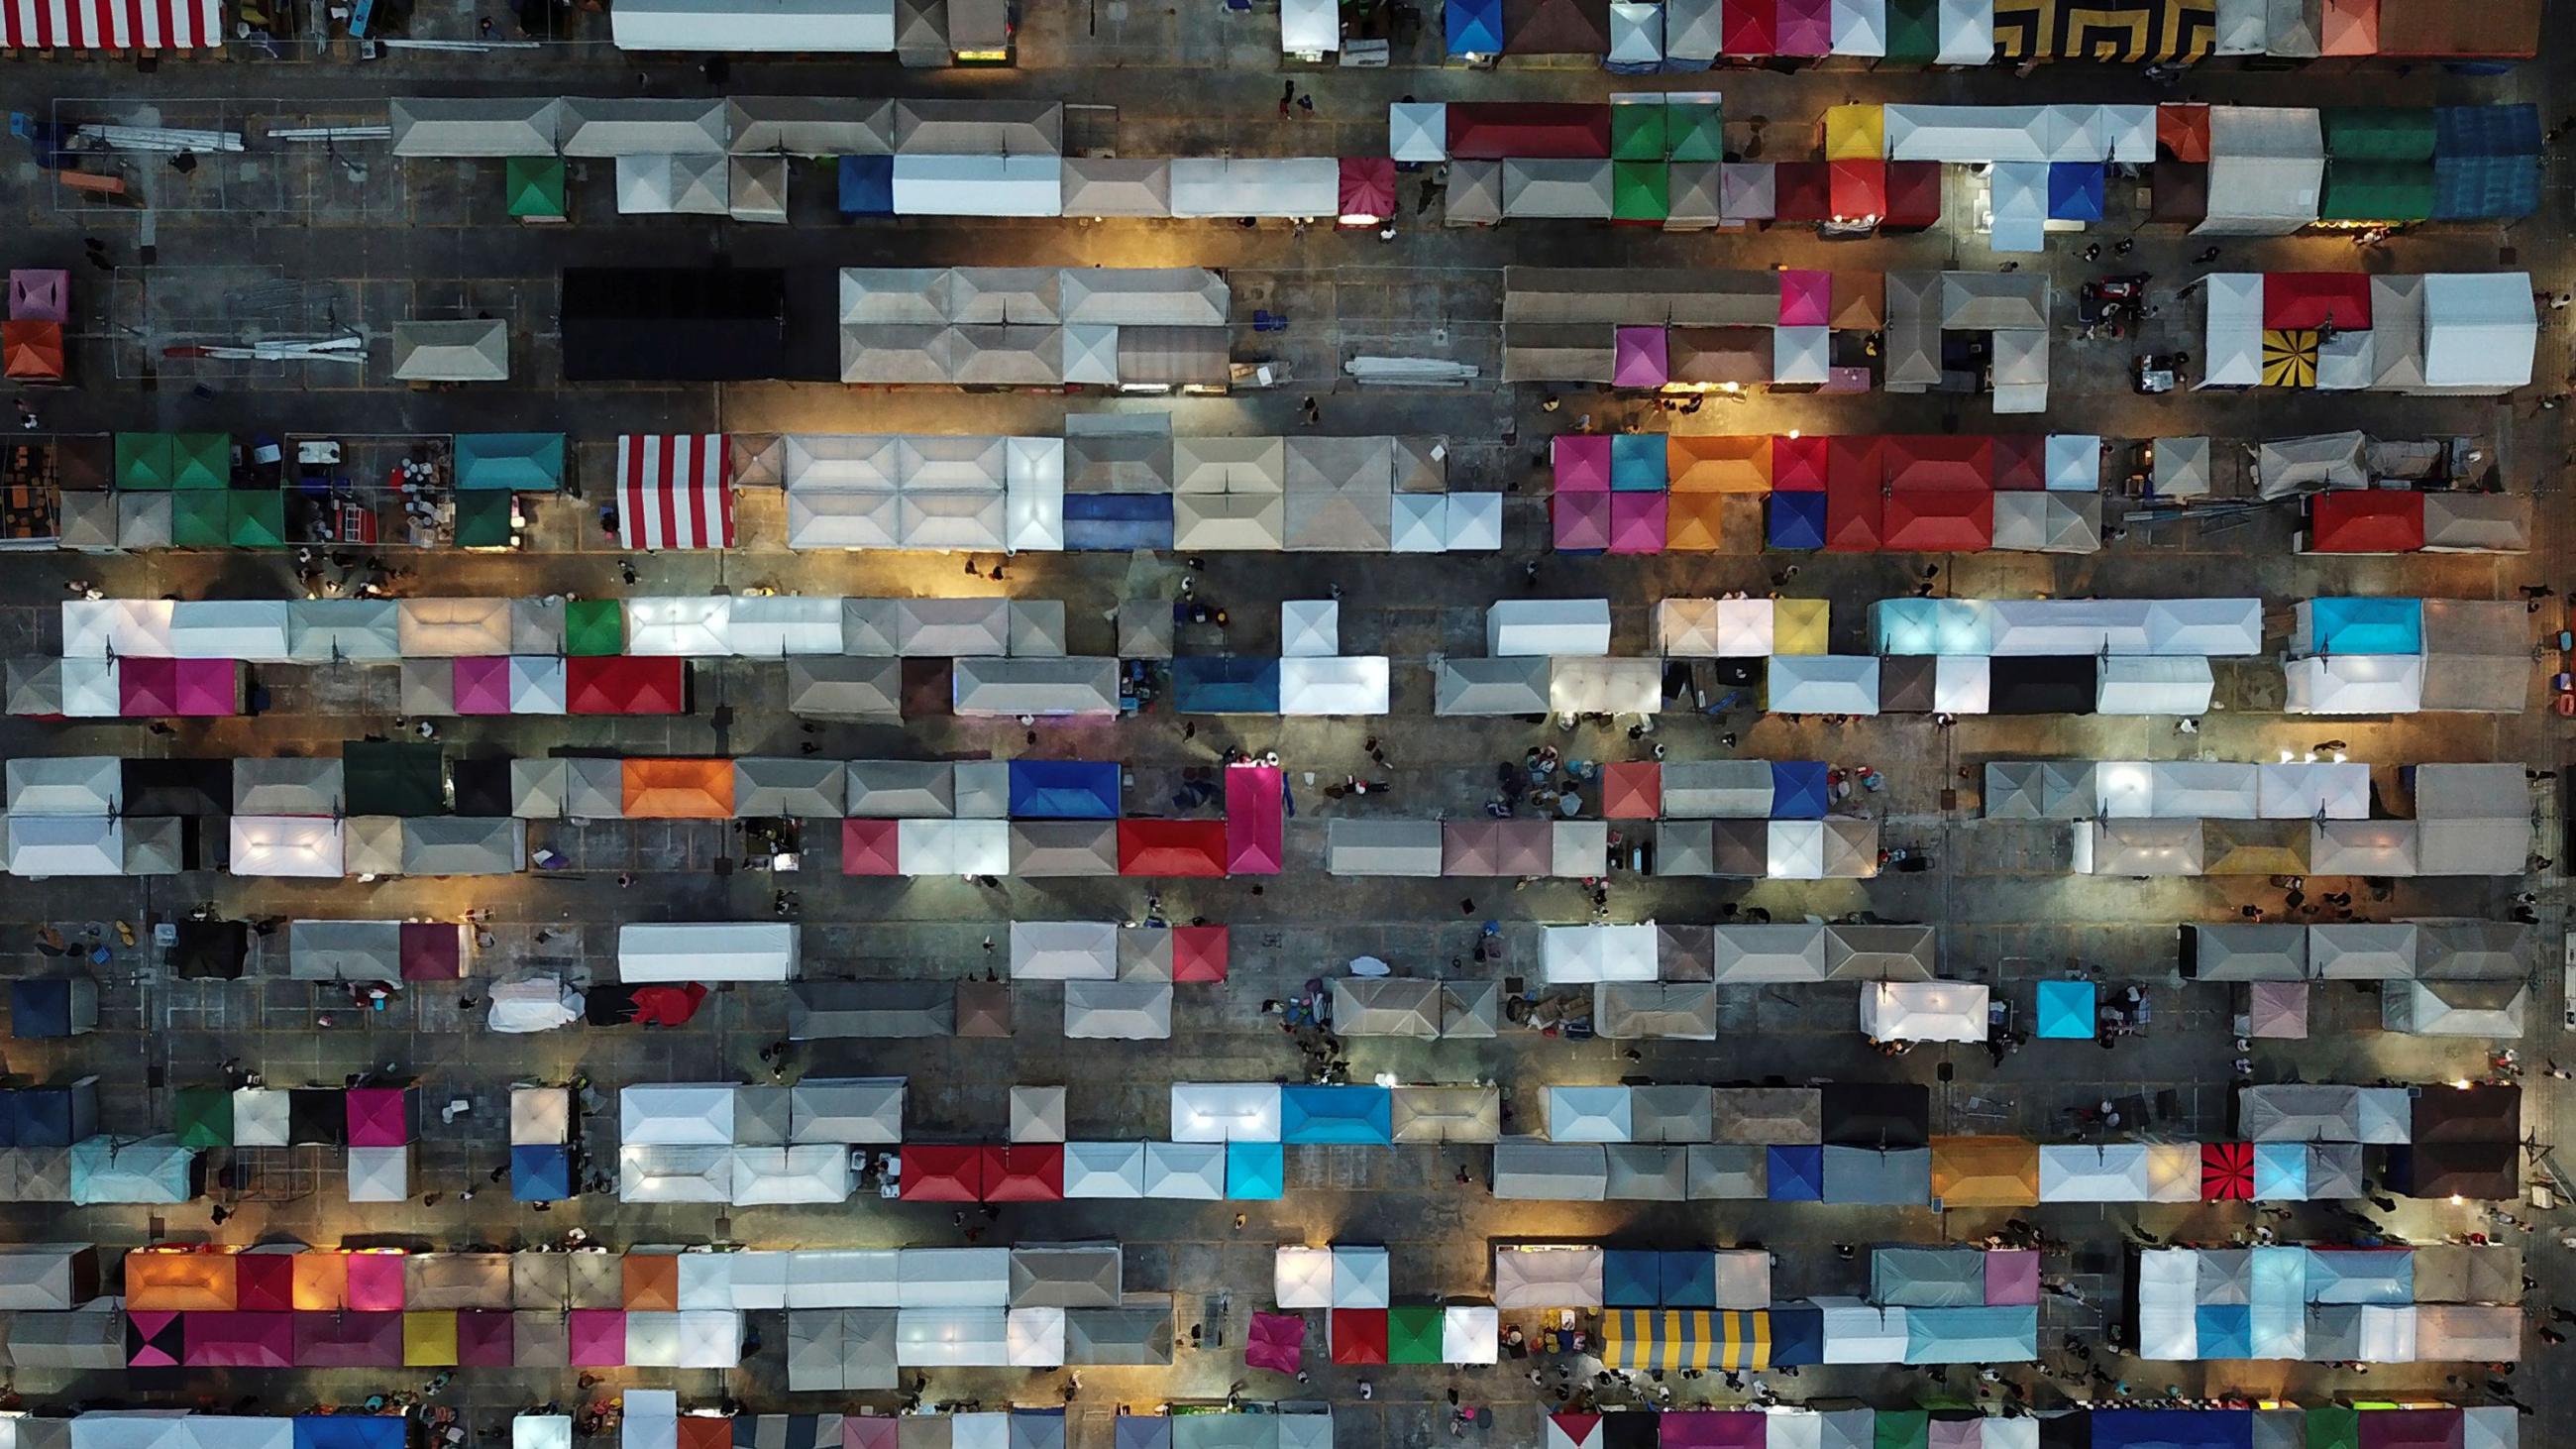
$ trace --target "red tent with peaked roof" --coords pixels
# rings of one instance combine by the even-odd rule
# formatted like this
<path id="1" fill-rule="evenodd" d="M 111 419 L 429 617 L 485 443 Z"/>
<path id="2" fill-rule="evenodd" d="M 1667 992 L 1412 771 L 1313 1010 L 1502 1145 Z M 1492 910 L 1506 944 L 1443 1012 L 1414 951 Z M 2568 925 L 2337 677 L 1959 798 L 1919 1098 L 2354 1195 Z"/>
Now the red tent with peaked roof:
<path id="1" fill-rule="evenodd" d="M 1451 102 L 1445 107 L 1449 158 L 1454 159 L 1596 159 L 1610 156 L 1611 130 L 1609 106 L 1603 104 L 1543 102 Z"/>
<path id="2" fill-rule="evenodd" d="M 1020 1143 L 994 1149 L 986 1161 L 983 1195 L 986 1202 L 1052 1202 L 1064 1199 L 1065 1152 L 1061 1144 Z"/>
<path id="3" fill-rule="evenodd" d="M 1721 34 L 1720 53 L 1731 56 L 1768 56 L 1777 52 L 1777 6 L 1774 0 L 1743 0 L 1720 6 Z"/>
<path id="4" fill-rule="evenodd" d="M 1898 491 L 1928 487 L 1989 489 L 1993 483 L 1993 440 L 1975 435 L 1895 435 L 1885 438 L 1882 451 L 1887 486 Z"/>
<path id="5" fill-rule="evenodd" d="M 1379 1365 L 1388 1362 L 1389 1315 L 1386 1309 L 1333 1309 L 1329 1314 L 1330 1362 L 1339 1365 Z"/>
<path id="6" fill-rule="evenodd" d="M 1394 216 L 1397 208 L 1395 161 L 1390 157 L 1353 156 L 1341 158 L 1339 164 L 1339 220 L 1351 226 L 1369 224 Z"/>
<path id="7" fill-rule="evenodd" d="M 893 876 L 902 874 L 899 863 L 900 822 L 893 819 L 849 818 L 842 821 L 842 871 L 844 875 Z"/>
<path id="8" fill-rule="evenodd" d="M 1622 761 L 1605 764 L 1603 770 L 1602 812 L 1607 819 L 1651 819 L 1660 816 L 1661 783 L 1659 763 L 1651 761 Z"/>
<path id="9" fill-rule="evenodd" d="M 2241 1201 L 2253 1198 L 2254 1180 L 2254 1152 L 2251 1144 L 2240 1142 L 2202 1143 L 2202 1200 L 2207 1201 Z"/>
<path id="10" fill-rule="evenodd" d="M 1825 546 L 1829 551 L 1870 552 L 1880 548 L 1880 520 L 1884 500 L 1878 486 L 1838 479 L 1827 488 Z"/>
<path id="11" fill-rule="evenodd" d="M 1940 163 L 1924 161 L 1890 161 L 1886 167 L 1886 201 L 1881 220 L 1882 227 L 1916 228 L 1938 225 L 1942 218 L 1943 189 Z"/>
<path id="12" fill-rule="evenodd" d="M 1829 204 L 1834 217 L 1854 221 L 1885 216 L 1888 202 L 1887 162 L 1877 159 L 1845 159 L 1828 161 Z"/>
<path id="13" fill-rule="evenodd" d="M 1230 949 L 1228 928 L 1221 925 L 1177 926 L 1172 928 L 1173 942 L 1172 980 L 1176 983 L 1219 982 L 1227 978 Z"/>
<path id="14" fill-rule="evenodd" d="M 1973 552 L 1991 548 L 1993 537 L 1994 494 L 1985 488 L 1912 488 L 1895 490 L 1884 499 L 1881 546 L 1888 551 L 1931 552 Z"/>
<path id="15" fill-rule="evenodd" d="M 687 712 L 687 662 L 679 657 L 651 656 L 578 656 L 565 659 L 566 712 L 575 715 L 635 715 L 678 714 Z"/>
<path id="16" fill-rule="evenodd" d="M 2275 272 L 2263 276 L 2262 327 L 2267 330 L 2316 330 L 2328 326 L 2344 331 L 2368 330 L 2373 324 L 2369 274 L 2358 272 Z"/>
<path id="17" fill-rule="evenodd" d="M 1824 491 L 1827 483 L 1829 439 L 1823 436 L 1796 436 L 1778 435 L 1771 442 L 1772 491 Z"/>
<path id="18" fill-rule="evenodd" d="M 1999 491 L 2039 491 L 2045 489 L 2046 441 L 2041 435 L 2025 434 L 2000 435 L 1992 439 L 1992 486 Z"/>
<path id="19" fill-rule="evenodd" d="M 1119 875 L 1128 876 L 1222 877 L 1225 873 L 1226 829 L 1223 821 L 1123 819 L 1117 823 Z"/>
<path id="20" fill-rule="evenodd" d="M 2309 552 L 2361 554 L 2414 552 L 2424 547 L 2426 499 L 2420 491 L 2373 489 L 2334 489 L 2315 495 L 2310 503 Z"/>
<path id="21" fill-rule="evenodd" d="M 981 1200 L 983 1163 L 982 1149 L 975 1146 L 908 1143 L 899 1148 L 899 1199 L 910 1201 L 953 1202 L 975 1202 Z"/>
<path id="22" fill-rule="evenodd" d="M 1774 166 L 1774 220 L 1788 222 L 1822 222 L 1832 217 L 1831 184 L 1827 162 L 1822 160 L 1781 162 Z"/>

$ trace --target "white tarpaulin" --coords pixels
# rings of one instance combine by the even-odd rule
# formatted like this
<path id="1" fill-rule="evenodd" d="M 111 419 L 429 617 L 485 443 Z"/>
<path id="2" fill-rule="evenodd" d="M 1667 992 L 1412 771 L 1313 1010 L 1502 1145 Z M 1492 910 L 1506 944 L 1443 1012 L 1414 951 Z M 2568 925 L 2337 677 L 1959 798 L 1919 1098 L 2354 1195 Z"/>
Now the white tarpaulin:
<path id="1" fill-rule="evenodd" d="M 1488 606 L 1487 653 L 1493 656 L 1604 656 L 1610 652 L 1611 622 L 1607 598 L 1549 600 L 1499 600 Z"/>
<path id="2" fill-rule="evenodd" d="M 230 840 L 229 873 L 238 876 L 329 878 L 343 874 L 342 826 L 339 820 L 306 817 L 232 816 L 229 823 Z"/>
<path id="3" fill-rule="evenodd" d="M 1174 217 L 1216 217 L 1333 218 L 1339 211 L 1340 163 L 1333 157 L 1185 157 L 1172 160 L 1170 172 L 1170 204 Z"/>
<path id="4" fill-rule="evenodd" d="M 1612 981 L 1654 981 L 1658 975 L 1658 948 L 1656 928 L 1648 924 L 1617 925 L 1548 926 L 1545 930 L 1542 966 L 1549 985 L 1573 985 Z"/>
<path id="5" fill-rule="evenodd" d="M 892 162 L 892 204 L 896 215 L 1049 217 L 1062 214 L 1062 162 L 1055 155 L 958 155 L 908 153 L 895 156 Z"/>
<path id="6" fill-rule="evenodd" d="M 2423 277 L 2424 316 L 2423 391 L 2506 392 L 2530 383 L 2537 348 L 2538 320 L 2529 274 L 2516 272 L 2487 274 L 2436 273 Z"/>
<path id="7" fill-rule="evenodd" d="M 2325 155 L 2320 112 L 2310 108 L 2217 106 L 2209 107 L 2210 157 L 2207 175 L 2207 212 L 2192 232 L 2199 235 L 2285 235 L 2317 221 L 2324 180 Z"/>
<path id="8" fill-rule="evenodd" d="M 1281 1136 L 1281 1094 L 1278 1084 L 1262 1082 L 1174 1082 L 1170 1090 L 1170 1128 L 1172 1140 L 1185 1143 L 1278 1142 Z"/>

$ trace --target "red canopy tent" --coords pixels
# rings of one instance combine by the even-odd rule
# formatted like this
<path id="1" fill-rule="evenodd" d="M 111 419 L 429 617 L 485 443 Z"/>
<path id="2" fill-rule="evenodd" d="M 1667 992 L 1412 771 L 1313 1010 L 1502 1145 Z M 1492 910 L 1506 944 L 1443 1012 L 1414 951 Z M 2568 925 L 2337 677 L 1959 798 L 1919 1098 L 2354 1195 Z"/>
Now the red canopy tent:
<path id="1" fill-rule="evenodd" d="M 264 1312 L 293 1310 L 294 1253 L 283 1252 L 252 1252 L 234 1255 L 236 1306 L 242 1310 Z"/>
<path id="2" fill-rule="evenodd" d="M 2254 1182 L 2254 1152 L 2251 1144 L 2239 1142 L 2202 1143 L 2202 1200 L 2207 1201 L 2239 1201 L 2252 1199 Z"/>
<path id="3" fill-rule="evenodd" d="M 1991 548 L 1993 536 L 1993 492 L 1983 488 L 1913 488 L 1896 490 L 1884 500 L 1882 548 L 1892 551 L 1925 552 L 1973 552 Z"/>
<path id="4" fill-rule="evenodd" d="M 1825 480 L 1828 491 L 1846 488 L 1878 493 L 1885 485 L 1885 464 L 1881 438 L 1871 435 L 1843 435 L 1826 440 Z"/>
<path id="5" fill-rule="evenodd" d="M 399 937 L 400 976 L 407 981 L 454 980 L 462 977 L 462 927 L 449 922 L 427 921 L 401 922 Z"/>
<path id="6" fill-rule="evenodd" d="M 575 715 L 639 715 L 687 713 L 687 661 L 676 657 L 650 656 L 578 656 L 565 659 L 566 712 Z"/>
<path id="7" fill-rule="evenodd" d="M 1226 828 L 1223 821 L 1123 819 L 1118 822 L 1118 867 L 1121 876 L 1165 876 L 1220 877 L 1225 874 Z"/>
<path id="8" fill-rule="evenodd" d="M 1777 8 L 1775 0 L 1745 0 L 1745 3 L 1730 3 L 1720 7 L 1721 29 L 1720 48 L 1722 54 L 1733 56 L 1768 56 L 1777 52 Z"/>
<path id="9" fill-rule="evenodd" d="M 1919 228 L 1937 225 L 1942 217 L 1942 192 L 1941 169 L 1938 163 L 1922 161 L 1890 161 L 1886 167 L 1886 199 L 1881 222 L 1882 227 Z"/>
<path id="10" fill-rule="evenodd" d="M 1450 102 L 1445 110 L 1450 159 L 1592 159 L 1610 156 L 1611 131 L 1609 107 L 1599 104 L 1538 102 Z"/>
<path id="11" fill-rule="evenodd" d="M 2207 104 L 2167 103 L 2158 105 L 2156 113 L 2157 146 L 2175 161 L 2206 164 L 2210 158 L 2210 108 Z"/>
<path id="12" fill-rule="evenodd" d="M 1051 1202 L 1064 1200 L 1064 1150 L 1061 1144 L 1022 1143 L 988 1150 L 991 1154 L 986 1159 L 983 1197 L 986 1202 Z"/>
<path id="13" fill-rule="evenodd" d="M 2316 330 L 2329 325 L 2344 332 L 2371 328 L 2372 309 L 2368 274 L 2357 272 L 2275 272 L 2263 277 L 2263 328 L 2267 330 Z"/>
<path id="14" fill-rule="evenodd" d="M 1772 491 L 1825 491 L 1827 478 L 1829 439 L 1822 436 L 1781 436 L 1773 437 L 1771 444 Z"/>
<path id="15" fill-rule="evenodd" d="M 709 993 L 707 986 L 693 982 L 680 985 L 653 985 L 634 988 L 630 994 L 635 1013 L 631 1019 L 635 1024 L 670 1027 L 684 1024 L 693 1017 Z"/>
<path id="16" fill-rule="evenodd" d="M 842 874 L 858 876 L 892 876 L 902 874 L 899 862 L 899 820 L 850 818 L 842 821 Z"/>
<path id="17" fill-rule="evenodd" d="M 59 381 L 65 376 L 65 351 L 62 322 L 56 321 L 11 320 L 0 324 L 0 358 L 5 358 L 5 377 L 25 381 Z"/>
<path id="18" fill-rule="evenodd" d="M 1330 1361 L 1337 1365 L 1379 1365 L 1388 1362 L 1389 1315 L 1386 1309 L 1334 1309 L 1329 1312 Z"/>
<path id="19" fill-rule="evenodd" d="M 1342 157 L 1339 163 L 1339 221 L 1346 225 L 1370 225 L 1395 215 L 1397 206 L 1395 162 L 1392 157 Z"/>
<path id="20" fill-rule="evenodd" d="M 1883 440 L 1882 455 L 1887 486 L 1898 491 L 1925 487 L 1990 489 L 1993 472 L 1993 441 L 1985 436 L 1959 435 L 1894 435 Z"/>
<path id="21" fill-rule="evenodd" d="M 1823 160 L 1781 162 L 1774 167 L 1774 219 L 1785 222 L 1822 222 L 1833 216 L 1829 163 Z"/>
<path id="22" fill-rule="evenodd" d="M 1854 221 L 1884 217 L 1888 200 L 1887 163 L 1877 159 L 1845 159 L 1828 162 L 1830 210 L 1837 219 Z"/>
<path id="23" fill-rule="evenodd" d="M 514 1320 L 512 1311 L 496 1309 L 468 1309 L 457 1312 L 457 1356 L 459 1367 L 511 1367 L 514 1362 Z"/>
<path id="24" fill-rule="evenodd" d="M 2336 489 L 2317 494 L 2310 502 L 2309 552 L 2358 554 L 2401 553 L 2422 550 L 2425 540 L 2425 495 L 2409 490 L 2375 489 Z"/>
<path id="25" fill-rule="evenodd" d="M 1880 527 L 1883 499 L 1879 489 L 1836 482 L 1827 489 L 1825 546 L 1829 551 L 1850 552 L 1872 552 L 1881 548 Z"/>
<path id="26" fill-rule="evenodd" d="M 1230 951 L 1230 941 L 1227 928 L 1220 925 L 1178 926 L 1172 928 L 1173 948 L 1172 979 L 1176 983 L 1224 981 L 1227 976 Z"/>
<path id="27" fill-rule="evenodd" d="M 1661 784 L 1659 763 L 1651 761 L 1608 762 L 1603 771 L 1602 812 L 1607 819 L 1653 819 L 1660 815 Z"/>
<path id="28" fill-rule="evenodd" d="M 983 1182 L 983 1149 L 972 1145 L 906 1144 L 899 1149 L 899 1199 L 909 1201 L 950 1202 L 980 1202 Z"/>
<path id="29" fill-rule="evenodd" d="M 1998 491 L 2041 491 L 2045 488 L 2046 442 L 2043 436 L 2029 434 L 2001 435 L 1992 439 L 1992 486 Z"/>

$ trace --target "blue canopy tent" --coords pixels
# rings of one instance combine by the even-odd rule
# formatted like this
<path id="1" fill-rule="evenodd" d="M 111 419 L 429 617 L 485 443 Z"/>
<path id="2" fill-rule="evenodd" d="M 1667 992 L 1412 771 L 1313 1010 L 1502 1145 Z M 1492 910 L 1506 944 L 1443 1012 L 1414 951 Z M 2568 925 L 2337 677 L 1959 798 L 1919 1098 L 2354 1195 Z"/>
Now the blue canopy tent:
<path id="1" fill-rule="evenodd" d="M 514 1145 L 511 1149 L 511 1179 L 513 1200 L 525 1202 L 547 1202 L 567 1200 L 574 1196 L 569 1148 L 562 1144 Z"/>
<path id="2" fill-rule="evenodd" d="M 294 1449 L 406 1449 L 406 1418 L 400 1414 L 375 1414 L 349 1413 L 324 1415 L 299 1415 L 293 1420 Z"/>
<path id="3" fill-rule="evenodd" d="M 2309 604 L 2311 649 L 2315 654 L 2409 655 L 2422 653 L 2422 603 L 2418 598 L 2365 597 L 2320 597 Z"/>
<path id="4" fill-rule="evenodd" d="M 95 985 L 86 978 L 54 977 L 14 979 L 10 984 L 10 1036 L 23 1040 L 66 1038 L 86 1033 L 96 1028 L 97 1015 Z"/>
<path id="5" fill-rule="evenodd" d="M 1501 0 L 1446 0 L 1445 19 L 1448 56 L 1454 57 L 1499 55 L 1503 49 L 1503 25 Z"/>
<path id="6" fill-rule="evenodd" d="M 487 490 L 521 492 L 551 492 L 561 489 L 565 467 L 565 435 L 559 433 L 462 433 L 452 436 L 455 487 L 460 490 Z"/>
<path id="7" fill-rule="evenodd" d="M 2086 222 L 2100 222 L 2105 218 L 2106 178 L 2105 166 L 2097 162 L 2054 162 L 2049 164 L 2047 184 L 2047 215 L 2050 220 Z"/>
<path id="8" fill-rule="evenodd" d="M 2240 1410 L 2101 1409 L 2090 1413 L 2091 1449 L 2253 1449 L 2253 1414 Z"/>
<path id="9" fill-rule="evenodd" d="M 1710 1309 L 1716 1307 L 1715 1255 L 1705 1250 L 1665 1251 L 1659 1253 L 1659 1306 L 1676 1309 Z"/>
<path id="10" fill-rule="evenodd" d="M 137 1140 L 98 1135 L 72 1144 L 70 1156 L 72 1202 L 76 1205 L 125 1204 L 175 1204 L 189 1201 L 204 1190 L 200 1154 L 179 1145 L 173 1137 L 163 1136 Z"/>
<path id="11" fill-rule="evenodd" d="M 1170 661 L 1174 708 L 1179 713 L 1235 714 L 1278 714 L 1280 706 L 1280 664 L 1276 658 L 1249 657 L 1181 656 Z"/>
<path id="12" fill-rule="evenodd" d="M 892 181 L 893 157 L 878 155 L 840 156 L 838 175 L 838 206 L 843 217 L 890 216 L 894 214 Z"/>
<path id="13" fill-rule="evenodd" d="M 14 1120 L 14 1143 L 19 1147 L 68 1147 L 92 1135 L 97 1129 L 97 1090 L 95 1078 L 85 1078 L 73 1084 L 21 1089 L 11 1094 L 11 1115 Z"/>
<path id="14" fill-rule="evenodd" d="M 1113 762 L 1020 759 L 1009 762 L 1009 813 L 1014 819 L 1116 819 L 1120 816 L 1121 778 L 1119 766 Z"/>
<path id="15" fill-rule="evenodd" d="M 1653 1250 L 1609 1249 L 1603 1255 L 1603 1304 L 1610 1307 L 1656 1307 L 1660 1296 L 1660 1255 Z"/>
<path id="16" fill-rule="evenodd" d="M 2093 982 L 2070 980 L 2044 980 L 2038 983 L 2035 1017 L 2037 1038 L 2046 1039 L 2092 1039 L 2096 1034 L 2098 988 Z"/>
<path id="17" fill-rule="evenodd" d="M 1770 1365 L 1794 1367 L 1820 1363 L 1823 1351 L 1823 1327 L 1821 1310 L 1808 1303 L 1794 1302 L 1774 1305 L 1768 1312 L 1772 1337 L 1769 1358 Z"/>
<path id="18" fill-rule="evenodd" d="M 1830 802 L 1830 785 L 1826 763 L 1819 761 L 1774 761 L 1771 766 L 1773 785 L 1772 819 L 1823 819 L 1827 813 Z"/>
<path id="19" fill-rule="evenodd" d="M 1822 1202 L 1823 1151 L 1820 1145 L 1769 1145 L 1766 1154 L 1768 1200 L 1776 1202 Z"/>
<path id="20" fill-rule="evenodd" d="M 2198 1306 L 2195 1311 L 2197 1357 L 2203 1359 L 2244 1359 L 2253 1357 L 2251 1306 L 2239 1304 L 2210 1304 Z"/>
<path id="21" fill-rule="evenodd" d="M 2309 1197 L 2308 1179 L 2309 1143 L 2284 1141 L 2253 1143 L 2254 1167 L 2253 1197 L 2258 1200 L 2303 1201 Z"/>
<path id="22" fill-rule="evenodd" d="M 1130 551 L 1138 549 L 1171 549 L 1174 531 L 1172 498 L 1167 494 L 1066 494 L 1064 500 L 1064 546 L 1067 551 Z"/>
<path id="23" fill-rule="evenodd" d="M 2025 1362 L 2038 1358 L 2038 1323 L 2036 1306 L 2000 1307 L 1908 1308 L 1906 1318 L 1908 1343 L 1905 1363 L 1912 1365 L 1952 1363 L 1990 1363 Z"/>
<path id="24" fill-rule="evenodd" d="M 1668 470 L 1666 437 L 1659 433 L 1618 433 L 1611 437 L 1611 485 L 1614 491 L 1663 491 L 1667 488 Z"/>
<path id="25" fill-rule="evenodd" d="M 1226 1153 L 1225 1197 L 1232 1200 L 1261 1201 L 1279 1200 L 1284 1194 L 1284 1149 L 1279 1143 L 1229 1142 Z"/>
<path id="26" fill-rule="evenodd" d="M 1389 1089 L 1372 1085 L 1312 1086 L 1291 1085 L 1281 1088 L 1281 1142 L 1286 1143 L 1334 1145 L 1392 1145 L 1392 1097 Z"/>
<path id="27" fill-rule="evenodd" d="M 1769 497 L 1767 545 L 1771 549 L 1794 550 L 1821 550 L 1824 546 L 1827 495 L 1823 492 L 1789 491 L 1772 493 Z"/>

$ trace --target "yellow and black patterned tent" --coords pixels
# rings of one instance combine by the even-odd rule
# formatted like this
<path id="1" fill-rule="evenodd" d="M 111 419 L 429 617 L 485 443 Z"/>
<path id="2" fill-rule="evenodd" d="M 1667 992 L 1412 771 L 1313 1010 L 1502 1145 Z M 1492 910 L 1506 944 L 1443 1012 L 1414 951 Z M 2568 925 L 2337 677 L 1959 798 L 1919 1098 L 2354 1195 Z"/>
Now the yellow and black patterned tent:
<path id="1" fill-rule="evenodd" d="M 2214 40 L 2217 0 L 1994 0 L 1993 15 L 1998 51 L 2004 60 L 2081 60 L 2125 64 L 2198 61 L 2207 55 Z"/>
<path id="2" fill-rule="evenodd" d="M 2311 388 L 2316 385 L 2321 342 L 2319 334 L 2312 330 L 2265 329 L 2261 342 L 2261 382 L 2268 386 Z"/>

